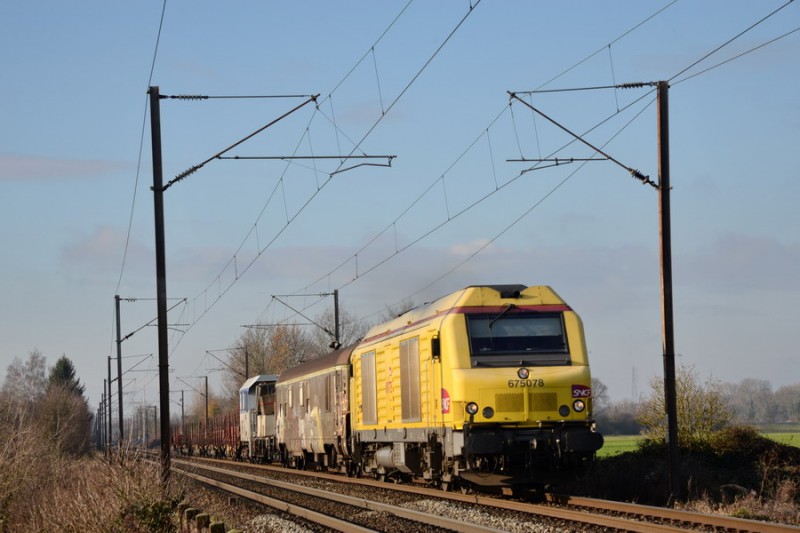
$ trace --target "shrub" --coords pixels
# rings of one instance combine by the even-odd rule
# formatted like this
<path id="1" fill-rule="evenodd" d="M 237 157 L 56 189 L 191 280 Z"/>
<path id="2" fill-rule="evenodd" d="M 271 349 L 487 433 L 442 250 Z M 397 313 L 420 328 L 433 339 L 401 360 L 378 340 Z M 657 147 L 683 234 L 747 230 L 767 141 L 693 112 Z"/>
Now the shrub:
<path id="1" fill-rule="evenodd" d="M 676 396 L 679 446 L 686 449 L 701 448 L 705 446 L 715 431 L 724 427 L 731 421 L 731 414 L 721 393 L 720 383 L 710 378 L 703 384 L 699 383 L 691 366 L 678 368 L 676 375 Z M 645 439 L 657 442 L 664 442 L 667 432 L 667 414 L 663 380 L 655 379 L 651 383 L 651 395 L 641 407 L 637 419 L 643 428 L 642 433 Z"/>

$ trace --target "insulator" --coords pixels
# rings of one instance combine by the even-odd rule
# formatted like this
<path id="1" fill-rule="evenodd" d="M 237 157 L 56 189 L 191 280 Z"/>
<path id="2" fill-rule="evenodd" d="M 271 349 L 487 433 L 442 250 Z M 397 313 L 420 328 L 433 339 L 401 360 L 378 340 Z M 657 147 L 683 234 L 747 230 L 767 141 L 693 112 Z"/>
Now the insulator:
<path id="1" fill-rule="evenodd" d="M 617 86 L 618 88 L 623 89 L 643 88 L 646 85 L 648 85 L 643 82 L 634 82 L 630 83 L 624 83 Z"/>
<path id="2" fill-rule="evenodd" d="M 175 178 L 176 181 L 184 178 L 197 171 L 200 167 L 198 166 L 193 166 L 191 167 L 180 174 Z"/>
<path id="3" fill-rule="evenodd" d="M 177 95 L 169 97 L 173 99 L 190 100 L 201 100 L 210 98 L 208 96 L 200 95 Z"/>
<path id="4" fill-rule="evenodd" d="M 646 183 L 651 182 L 650 181 L 649 177 L 645 176 L 635 169 L 629 169 L 632 176 L 646 184 Z"/>

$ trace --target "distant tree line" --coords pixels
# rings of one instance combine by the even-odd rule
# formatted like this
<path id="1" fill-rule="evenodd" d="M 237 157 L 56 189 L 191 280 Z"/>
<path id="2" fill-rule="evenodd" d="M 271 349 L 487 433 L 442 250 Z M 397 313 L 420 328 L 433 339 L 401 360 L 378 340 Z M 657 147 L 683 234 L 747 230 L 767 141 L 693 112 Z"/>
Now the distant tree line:
<path id="1" fill-rule="evenodd" d="M 749 378 L 737 384 L 724 383 L 710 378 L 700 383 L 692 366 L 677 368 L 676 383 L 678 407 L 678 423 L 681 440 L 703 439 L 706 434 L 727 425 L 751 425 L 800 422 L 800 383 L 781 387 L 774 391 L 769 381 Z M 662 438 L 665 431 L 666 420 L 662 377 L 656 377 L 650 382 L 651 394 L 638 403 L 627 400 L 612 403 L 607 400 L 607 387 L 597 379 L 593 379 L 594 399 L 594 414 L 600 432 L 609 435 L 619 434 L 623 435 L 640 434 L 653 439 Z"/>

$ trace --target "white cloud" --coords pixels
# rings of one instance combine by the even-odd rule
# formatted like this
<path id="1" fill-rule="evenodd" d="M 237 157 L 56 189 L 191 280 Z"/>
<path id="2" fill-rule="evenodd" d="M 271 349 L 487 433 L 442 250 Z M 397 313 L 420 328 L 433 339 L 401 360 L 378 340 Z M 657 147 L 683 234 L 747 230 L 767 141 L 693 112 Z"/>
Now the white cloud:
<path id="1" fill-rule="evenodd" d="M 91 160 L 63 159 L 15 154 L 0 154 L 0 181 L 54 180 L 55 179 L 97 177 L 122 170 L 125 166 L 118 162 Z"/>
<path id="2" fill-rule="evenodd" d="M 74 275 L 93 276 L 100 273 L 107 274 L 118 274 L 122 265 L 127 237 L 125 233 L 109 226 L 96 227 L 93 233 L 63 247 L 61 251 L 61 260 L 66 270 Z M 154 269 L 153 249 L 132 238 L 128 244 L 126 259 L 126 269 L 140 273 L 146 268 Z"/>

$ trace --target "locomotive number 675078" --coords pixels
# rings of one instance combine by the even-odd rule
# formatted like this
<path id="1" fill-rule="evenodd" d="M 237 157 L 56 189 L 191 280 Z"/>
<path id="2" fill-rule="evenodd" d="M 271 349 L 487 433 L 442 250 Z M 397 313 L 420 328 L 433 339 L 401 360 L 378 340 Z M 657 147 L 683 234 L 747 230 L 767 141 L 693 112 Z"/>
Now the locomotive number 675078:
<path id="1" fill-rule="evenodd" d="M 509 379 L 508 382 L 508 388 L 525 388 L 544 387 L 545 384 L 543 379 Z"/>

